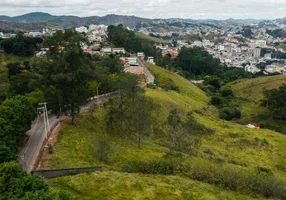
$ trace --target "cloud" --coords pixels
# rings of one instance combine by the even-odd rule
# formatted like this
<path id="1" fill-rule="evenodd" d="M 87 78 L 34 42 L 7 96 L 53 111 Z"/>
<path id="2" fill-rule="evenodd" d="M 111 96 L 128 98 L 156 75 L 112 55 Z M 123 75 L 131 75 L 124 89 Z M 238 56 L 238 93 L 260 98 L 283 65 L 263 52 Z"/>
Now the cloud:
<path id="1" fill-rule="evenodd" d="M 270 19 L 284 17 L 284 13 L 283 10 L 286 9 L 286 0 L 120 0 L 122 1 L 114 0 L 37 0 L 1 0 L 0 5 L 0 11 L 1 15 L 15 16 L 31 12 L 46 12 L 57 15 L 67 15 L 88 16 L 97 15 L 102 16 L 108 14 L 115 14 L 134 15 L 149 18 L 177 18 L 175 17 L 186 18 L 202 19 L 211 18 L 217 19 L 238 18 L 257 18 Z"/>

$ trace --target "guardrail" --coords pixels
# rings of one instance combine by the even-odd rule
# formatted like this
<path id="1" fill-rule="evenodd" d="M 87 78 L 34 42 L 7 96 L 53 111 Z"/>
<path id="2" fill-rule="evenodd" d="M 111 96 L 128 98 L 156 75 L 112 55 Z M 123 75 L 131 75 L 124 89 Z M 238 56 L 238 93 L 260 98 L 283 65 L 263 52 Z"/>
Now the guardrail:
<path id="1" fill-rule="evenodd" d="M 42 170 L 32 171 L 31 174 L 33 175 L 35 174 L 45 178 L 54 178 L 63 176 L 76 175 L 81 173 L 90 172 L 103 171 L 103 168 L 101 167 L 90 167 L 86 168 L 70 168 L 64 169 L 46 170 Z"/>

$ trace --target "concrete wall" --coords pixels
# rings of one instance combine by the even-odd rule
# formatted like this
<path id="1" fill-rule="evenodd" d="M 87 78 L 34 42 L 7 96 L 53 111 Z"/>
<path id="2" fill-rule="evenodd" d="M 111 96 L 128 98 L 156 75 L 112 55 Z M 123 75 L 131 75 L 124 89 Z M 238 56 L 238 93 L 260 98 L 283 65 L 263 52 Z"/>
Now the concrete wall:
<path id="1" fill-rule="evenodd" d="M 53 178 L 63 176 L 74 175 L 86 172 L 90 172 L 101 171 L 104 169 L 101 167 L 91 167 L 87 168 L 72 168 L 66 169 L 48 170 L 39 170 L 30 172 L 34 175 L 35 174 L 41 176 L 45 178 Z"/>

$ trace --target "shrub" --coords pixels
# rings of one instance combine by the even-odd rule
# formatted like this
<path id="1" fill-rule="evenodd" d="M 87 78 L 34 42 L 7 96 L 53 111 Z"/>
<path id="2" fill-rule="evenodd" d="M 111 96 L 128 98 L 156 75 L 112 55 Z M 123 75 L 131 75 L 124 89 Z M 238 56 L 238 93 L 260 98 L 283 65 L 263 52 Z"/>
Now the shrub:
<path id="1" fill-rule="evenodd" d="M 47 145 L 48 151 L 49 154 L 53 154 L 54 153 L 53 148 L 54 147 L 50 144 Z"/>
<path id="2" fill-rule="evenodd" d="M 136 160 L 131 160 L 126 163 L 121 167 L 121 171 L 125 172 L 134 173 L 154 174 L 166 174 L 164 175 L 170 174 L 174 174 L 174 168 L 175 168 L 173 163 L 169 161 L 163 160 L 142 161 Z"/>
<path id="3" fill-rule="evenodd" d="M 173 90 L 177 91 L 179 90 L 178 85 L 177 87 L 175 83 L 172 79 L 165 77 L 159 76 L 158 79 L 158 86 L 162 88 L 167 91 L 169 90 Z"/>
<path id="4" fill-rule="evenodd" d="M 223 99 L 221 97 L 217 96 L 213 96 L 212 98 L 211 96 L 211 104 L 217 106 L 221 105 L 223 103 Z"/>
<path id="5" fill-rule="evenodd" d="M 108 162 L 110 161 L 111 153 L 112 155 L 112 150 L 110 145 L 108 141 L 104 140 L 99 140 L 97 141 L 96 141 L 94 145 L 95 151 L 95 156 L 99 161 L 104 162 Z"/>
<path id="6" fill-rule="evenodd" d="M 222 87 L 220 90 L 221 95 L 224 97 L 233 97 L 234 95 L 233 91 L 230 87 L 226 86 L 227 87 Z"/>
<path id="7" fill-rule="evenodd" d="M 241 117 L 241 112 L 239 107 L 224 107 L 220 109 L 220 118 L 225 120 L 229 120 L 228 121 L 233 119 L 235 118 L 240 119 Z"/>
<path id="8" fill-rule="evenodd" d="M 212 184 L 216 184 L 232 190 L 246 192 L 252 192 L 257 194 L 261 194 L 267 197 L 273 197 L 282 198 L 282 199 L 286 198 L 286 184 L 284 181 L 280 180 L 273 175 L 270 171 L 264 168 L 260 168 L 252 171 L 244 169 L 230 165 L 220 165 L 209 163 L 203 162 L 201 163 L 196 163 L 191 169 L 191 177 L 194 179 Z"/>

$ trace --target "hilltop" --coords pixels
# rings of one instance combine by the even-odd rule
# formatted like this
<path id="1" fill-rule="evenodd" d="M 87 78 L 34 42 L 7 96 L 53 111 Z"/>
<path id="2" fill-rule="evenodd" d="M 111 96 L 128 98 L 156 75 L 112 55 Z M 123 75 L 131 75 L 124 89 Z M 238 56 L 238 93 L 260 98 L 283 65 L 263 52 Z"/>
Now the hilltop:
<path id="1" fill-rule="evenodd" d="M 106 111 L 104 106 L 100 106 L 83 115 L 76 126 L 66 123 L 62 126 L 57 139 L 53 146 L 54 154 L 46 154 L 41 165 L 41 169 L 48 169 L 72 167 L 104 166 L 104 172 L 95 173 L 64 177 L 48 180 L 54 190 L 64 190 L 81 199 L 258 199 L 263 199 L 263 195 L 258 195 L 250 191 L 239 190 L 235 185 L 240 180 L 233 181 L 231 177 L 239 176 L 245 173 L 251 173 L 246 177 L 257 176 L 252 173 L 258 169 L 264 171 L 270 176 L 274 175 L 282 179 L 286 179 L 286 171 L 285 167 L 286 159 L 286 136 L 270 130 L 262 129 L 249 129 L 241 125 L 219 119 L 216 108 L 208 104 L 209 99 L 204 92 L 179 75 L 156 66 L 145 63 L 159 81 L 168 79 L 176 86 L 176 90 L 164 90 L 159 87 L 155 89 L 147 88 L 145 95 L 160 105 L 158 126 L 154 135 L 143 138 L 141 150 L 137 148 L 132 138 L 124 138 L 108 134 L 106 130 L 104 118 Z M 184 160 L 181 167 L 188 171 L 168 175 L 131 173 L 127 173 L 122 166 L 126 166 L 135 160 L 147 163 L 155 160 L 160 161 L 167 156 L 170 149 L 164 143 L 166 127 L 160 125 L 166 121 L 171 107 L 178 107 L 181 117 L 186 117 L 191 112 L 194 118 L 192 131 L 188 134 L 191 151 L 177 152 L 176 153 L 183 156 Z M 109 141 L 112 154 L 108 162 L 100 162 L 96 156 L 95 145 L 96 141 Z M 228 183 L 224 177 L 215 177 L 225 169 L 226 174 L 231 170 L 230 182 Z M 199 140 L 192 141 L 192 134 Z M 214 179 L 209 175 L 203 173 L 213 173 Z M 270 188 L 270 183 L 264 183 Z M 199 173 L 199 177 L 194 174 Z M 234 185 L 224 185 L 230 183 Z M 240 185 L 246 184 L 241 182 Z"/>

